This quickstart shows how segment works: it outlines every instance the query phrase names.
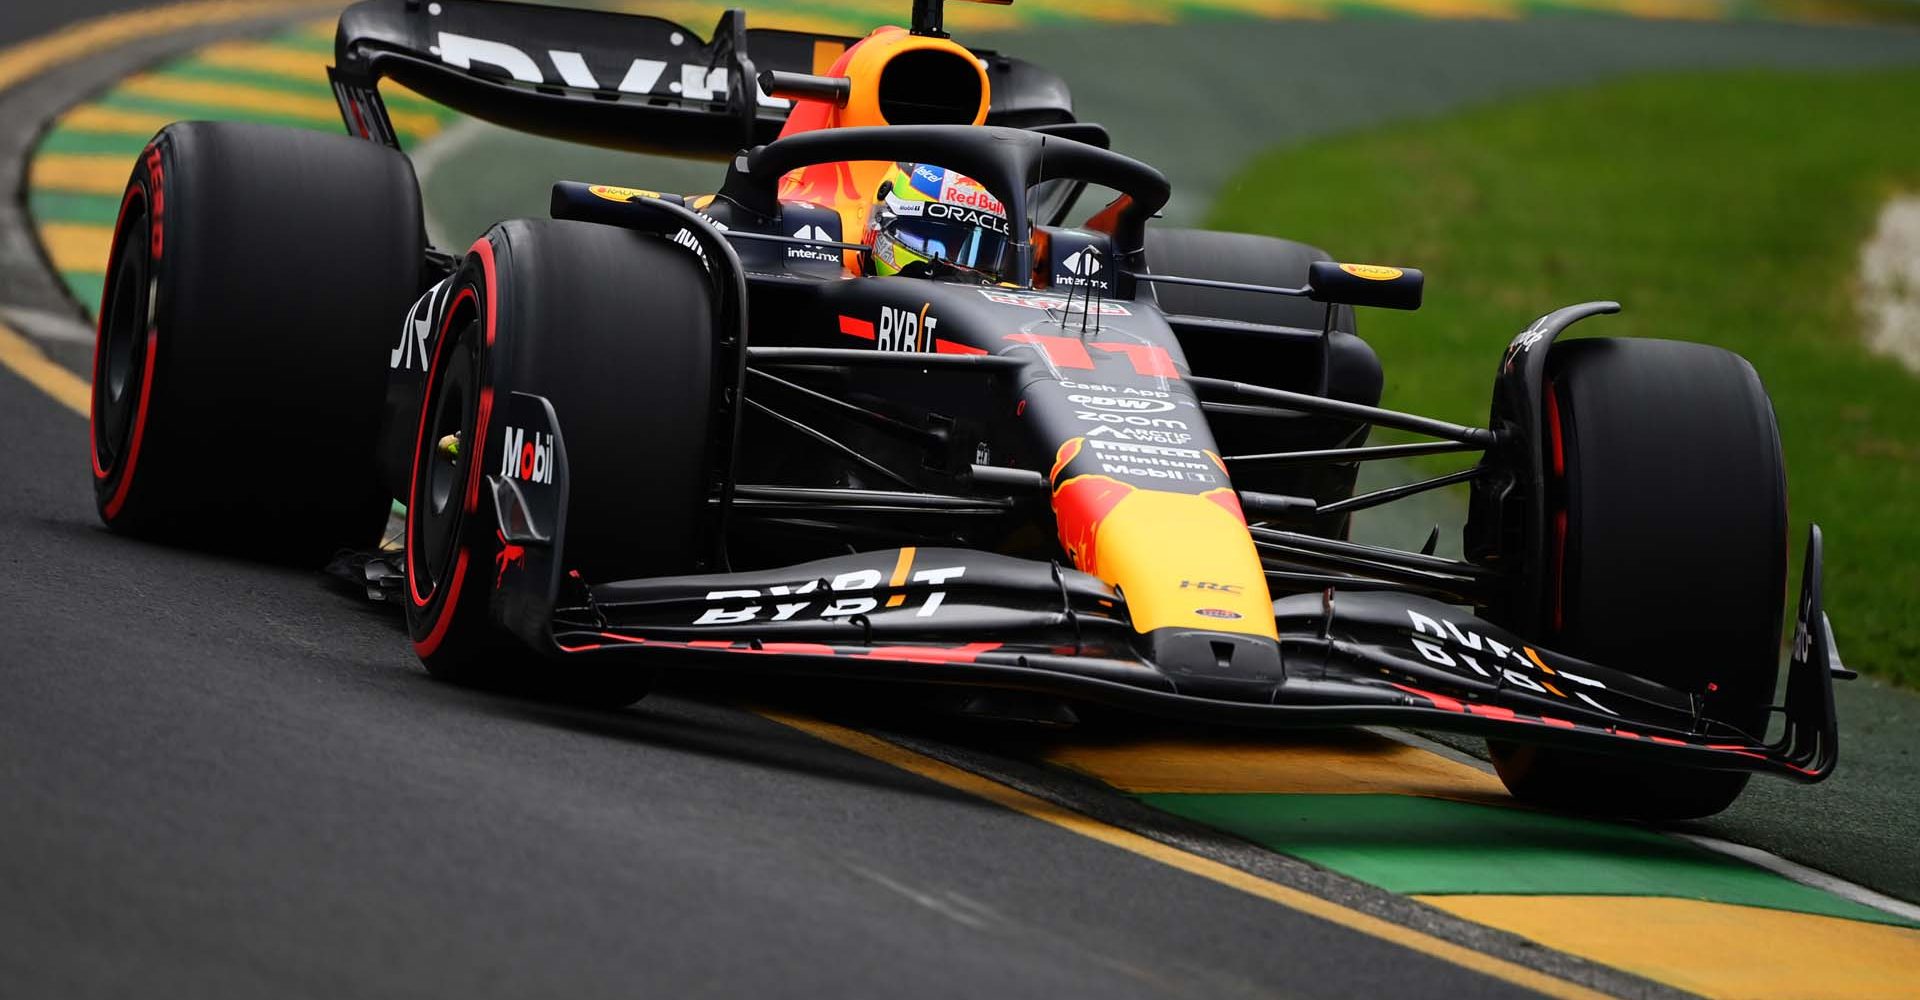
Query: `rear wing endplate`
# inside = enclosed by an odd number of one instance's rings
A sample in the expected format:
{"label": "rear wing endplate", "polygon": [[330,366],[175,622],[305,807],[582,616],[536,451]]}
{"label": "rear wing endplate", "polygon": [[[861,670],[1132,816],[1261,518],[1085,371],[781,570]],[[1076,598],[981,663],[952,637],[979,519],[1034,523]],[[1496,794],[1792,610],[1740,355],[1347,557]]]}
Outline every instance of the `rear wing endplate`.
{"label": "rear wing endplate", "polygon": [[[349,133],[398,148],[398,139],[376,87],[385,78],[455,110],[523,132],[615,149],[683,156],[722,157],[778,137],[792,103],[766,94],[756,80],[765,69],[820,75],[858,38],[771,29],[747,29],[744,11],[727,10],[709,40],[664,18],[483,0],[365,0],[342,12],[336,37],[335,65],[328,70]],[[987,63],[992,99],[988,122],[1022,127],[1073,121],[1071,100],[1065,82],[1032,64],[987,52],[975,52]]]}

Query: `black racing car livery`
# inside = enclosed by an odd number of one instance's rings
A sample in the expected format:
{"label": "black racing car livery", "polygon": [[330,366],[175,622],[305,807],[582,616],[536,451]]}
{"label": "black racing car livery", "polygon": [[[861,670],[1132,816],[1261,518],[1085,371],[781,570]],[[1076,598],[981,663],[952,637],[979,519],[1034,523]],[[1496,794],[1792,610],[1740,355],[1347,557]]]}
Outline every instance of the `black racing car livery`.
{"label": "black racing car livery", "polygon": [[[1160,226],[1169,181],[1075,116],[1065,83],[1035,65],[955,43],[936,0],[915,3],[913,23],[856,39],[754,30],[730,11],[710,40],[658,18],[459,0],[367,0],[342,14],[332,77],[351,138],[224,123],[167,127],[134,167],[110,260],[94,383],[93,467],[102,518],[116,530],[317,560],[345,547],[355,580],[403,605],[416,651],[434,675],[465,682],[531,684],[550,696],[613,705],[639,699],[659,667],[869,678],[989,692],[965,701],[972,713],[1062,719],[1088,704],[1241,727],[1415,726],[1485,735],[1503,780],[1525,800],[1582,810],[1673,819],[1723,810],[1754,772],[1817,782],[1838,758],[1831,679],[1843,675],[1821,600],[1821,535],[1809,533],[1783,701],[1774,705],[1788,561],[1785,469],[1772,407],[1752,366],[1728,352],[1688,342],[1560,336],[1617,304],[1586,303],[1544,314],[1498,352],[1487,423],[1473,426],[1381,408],[1382,366],[1356,329],[1353,307],[1418,308],[1426,277],[1414,268],[1340,262],[1299,242]],[[480,117],[562,139],[724,160],[725,177],[709,195],[559,180],[548,219],[508,220],[456,254],[426,244],[417,185],[378,95],[384,78]],[[991,277],[936,261],[909,276],[873,266],[876,180],[896,165],[936,164],[979,184],[927,220],[1005,236],[1008,271]],[[1416,549],[1353,542],[1352,514],[1462,483],[1472,496],[1459,559],[1437,555],[1438,528]],[[1443,462],[1451,454],[1473,464],[1394,487],[1355,492],[1362,462]],[[374,549],[392,502],[406,508],[398,544]],[[245,462],[206,463],[198,445],[212,436]],[[1077,206],[1096,187],[1115,196],[1090,214]]]}

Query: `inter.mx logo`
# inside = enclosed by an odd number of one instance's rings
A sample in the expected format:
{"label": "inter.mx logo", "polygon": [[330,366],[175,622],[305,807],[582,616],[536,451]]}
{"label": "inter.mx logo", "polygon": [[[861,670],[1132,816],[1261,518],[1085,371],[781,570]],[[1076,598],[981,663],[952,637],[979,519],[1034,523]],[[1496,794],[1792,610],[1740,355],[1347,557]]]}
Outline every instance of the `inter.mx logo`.
{"label": "inter.mx logo", "polygon": [[[840,252],[827,246],[788,245],[787,254],[789,260],[808,260],[838,263],[841,259]],[[799,230],[792,234],[794,239],[812,241],[816,241],[821,244],[829,244],[837,242],[834,236],[828,232],[826,228],[816,225],[802,225]]]}
{"label": "inter.mx logo", "polygon": [[1085,287],[1106,290],[1109,286],[1108,279],[1102,275],[1106,269],[1101,260],[1101,253],[1092,245],[1082,248],[1069,255],[1061,261],[1061,268],[1068,273],[1055,276],[1055,284],[1068,288]]}
{"label": "inter.mx logo", "polygon": [[1092,277],[1100,273],[1103,268],[1096,248],[1088,246],[1068,256],[1062,263],[1069,273],[1083,277]]}
{"label": "inter.mx logo", "polygon": [[555,458],[554,439],[553,434],[536,432],[528,433],[524,429],[506,426],[499,476],[547,486],[553,482]]}

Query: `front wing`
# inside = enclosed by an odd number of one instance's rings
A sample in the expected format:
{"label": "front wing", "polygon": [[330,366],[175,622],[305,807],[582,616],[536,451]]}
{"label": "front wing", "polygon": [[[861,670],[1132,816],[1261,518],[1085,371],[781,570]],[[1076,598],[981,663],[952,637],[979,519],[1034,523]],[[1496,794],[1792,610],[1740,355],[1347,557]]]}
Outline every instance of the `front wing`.
{"label": "front wing", "polygon": [[1838,760],[1832,677],[1843,675],[1821,603],[1822,542],[1817,526],[1810,534],[1793,651],[1777,737],[1741,731],[1704,715],[1699,697],[1538,647],[1449,605],[1389,590],[1298,595],[1274,602],[1278,642],[1225,633],[1135,634],[1128,625],[1124,597],[1097,579],[1061,566],[951,548],[857,554],[779,570],[577,586],[575,599],[556,609],[543,639],[568,659],[645,659],[649,664],[990,687],[1096,702],[1164,717],[1245,727],[1305,728],[1379,724],[1446,730],[1700,768],[1770,773],[1810,783],[1827,777]]}

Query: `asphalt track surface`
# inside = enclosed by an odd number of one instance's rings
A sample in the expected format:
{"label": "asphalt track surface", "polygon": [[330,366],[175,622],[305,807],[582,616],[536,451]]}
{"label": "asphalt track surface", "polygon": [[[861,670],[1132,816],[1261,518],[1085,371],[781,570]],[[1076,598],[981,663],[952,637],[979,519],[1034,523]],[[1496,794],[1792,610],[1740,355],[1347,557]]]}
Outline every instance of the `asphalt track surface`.
{"label": "asphalt track surface", "polygon": [[[1372,993],[1514,996],[1526,991],[1050,826],[713,700],[656,695],[629,713],[576,713],[448,687],[426,679],[390,615],[322,589],[313,573],[131,542],[103,531],[91,506],[84,421],[6,368],[0,372],[0,656],[0,899],[0,979],[8,996],[527,996],[531,995],[1336,996]],[[124,4],[79,0],[56,7],[6,8],[0,45]],[[210,440],[208,461],[244,461]]]}

